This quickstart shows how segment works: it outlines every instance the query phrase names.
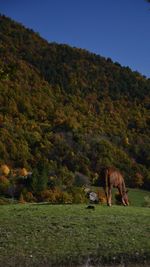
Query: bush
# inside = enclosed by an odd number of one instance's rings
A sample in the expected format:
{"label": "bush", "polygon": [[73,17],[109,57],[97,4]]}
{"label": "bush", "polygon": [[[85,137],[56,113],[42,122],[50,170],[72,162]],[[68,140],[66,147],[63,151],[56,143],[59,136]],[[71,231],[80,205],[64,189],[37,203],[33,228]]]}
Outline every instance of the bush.
{"label": "bush", "polygon": [[89,202],[88,201],[88,200],[84,191],[81,187],[73,187],[71,191],[72,191],[71,194],[72,192],[73,202],[74,204],[85,203]]}
{"label": "bush", "polygon": [[45,189],[47,190],[42,191],[40,197],[41,197],[41,201],[44,201],[52,203],[56,203],[56,196],[55,191],[54,191],[50,189],[51,190]]}
{"label": "bush", "polygon": [[28,202],[32,202],[30,203],[35,202],[36,202],[36,198],[33,196],[32,192],[26,192],[24,195],[24,199]]}
{"label": "bush", "polygon": [[44,190],[41,194],[41,201],[44,201],[57,204],[59,203],[70,204],[73,202],[73,198],[72,194],[65,191],[63,192],[60,188],[56,188],[53,190]]}
{"label": "bush", "polygon": [[73,203],[73,198],[72,194],[70,194],[67,192],[63,192],[62,195],[62,203],[66,204],[70,204]]}
{"label": "bush", "polygon": [[44,201],[49,202],[53,204],[67,204],[76,203],[74,204],[83,203],[87,203],[87,199],[85,194],[82,188],[77,187],[73,187],[68,190],[70,191],[64,191],[59,187],[55,187],[52,191],[52,189],[42,191],[40,195],[40,201]]}
{"label": "bush", "polygon": [[97,194],[98,198],[100,203],[103,204],[107,203],[106,197],[104,192],[102,192],[98,191]]}

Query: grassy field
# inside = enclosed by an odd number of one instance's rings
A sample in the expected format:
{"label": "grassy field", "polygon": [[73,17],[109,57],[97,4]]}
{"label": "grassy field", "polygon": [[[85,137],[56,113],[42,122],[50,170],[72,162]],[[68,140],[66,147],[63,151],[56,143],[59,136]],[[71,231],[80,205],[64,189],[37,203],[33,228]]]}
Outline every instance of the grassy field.
{"label": "grassy field", "polygon": [[[75,266],[89,262],[100,266],[101,263],[140,262],[142,263],[150,261],[150,208],[134,206],[126,207],[114,205],[110,208],[104,205],[95,205],[95,210],[86,209],[87,205],[67,205],[19,204],[17,205],[6,205],[0,206],[0,266],[10,267],[40,266],[44,267],[47,266]],[[134,191],[132,196],[133,200],[137,199],[138,205],[142,198]]]}

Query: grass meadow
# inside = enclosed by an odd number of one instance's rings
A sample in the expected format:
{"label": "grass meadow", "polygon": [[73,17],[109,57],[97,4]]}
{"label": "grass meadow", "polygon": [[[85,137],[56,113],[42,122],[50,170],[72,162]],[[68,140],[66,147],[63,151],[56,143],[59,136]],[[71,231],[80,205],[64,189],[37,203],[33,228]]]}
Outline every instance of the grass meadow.
{"label": "grass meadow", "polygon": [[61,205],[39,204],[24,204],[0,205],[0,266],[10,267],[43,266],[80,266],[78,265],[89,266],[93,265],[98,266],[102,264],[133,263],[146,263],[150,262],[150,209],[147,207],[142,207],[144,202],[144,196],[150,196],[150,192],[135,190],[130,191],[131,206],[127,207],[113,205],[111,208],[104,205],[97,204],[93,210],[87,208],[87,204]]}

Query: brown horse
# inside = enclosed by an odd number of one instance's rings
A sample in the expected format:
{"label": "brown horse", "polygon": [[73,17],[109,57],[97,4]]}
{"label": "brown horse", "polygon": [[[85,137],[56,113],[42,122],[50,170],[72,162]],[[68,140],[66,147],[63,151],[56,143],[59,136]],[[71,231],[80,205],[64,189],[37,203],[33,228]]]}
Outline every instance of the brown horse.
{"label": "brown horse", "polygon": [[123,176],[122,175],[117,169],[110,167],[108,168],[104,168],[101,172],[102,185],[104,189],[107,201],[107,205],[110,206],[111,206],[112,202],[112,188],[114,187],[118,189],[121,199],[122,202],[124,206],[129,205],[128,197],[126,188]]}

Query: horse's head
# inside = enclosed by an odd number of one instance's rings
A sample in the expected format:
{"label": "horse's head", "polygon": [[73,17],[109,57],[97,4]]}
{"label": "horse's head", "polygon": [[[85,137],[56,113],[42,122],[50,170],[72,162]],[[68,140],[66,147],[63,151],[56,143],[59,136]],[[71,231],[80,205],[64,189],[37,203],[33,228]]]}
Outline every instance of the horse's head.
{"label": "horse's head", "polygon": [[125,206],[128,205],[129,205],[128,195],[128,191],[127,190],[123,193],[122,200],[122,201]]}

